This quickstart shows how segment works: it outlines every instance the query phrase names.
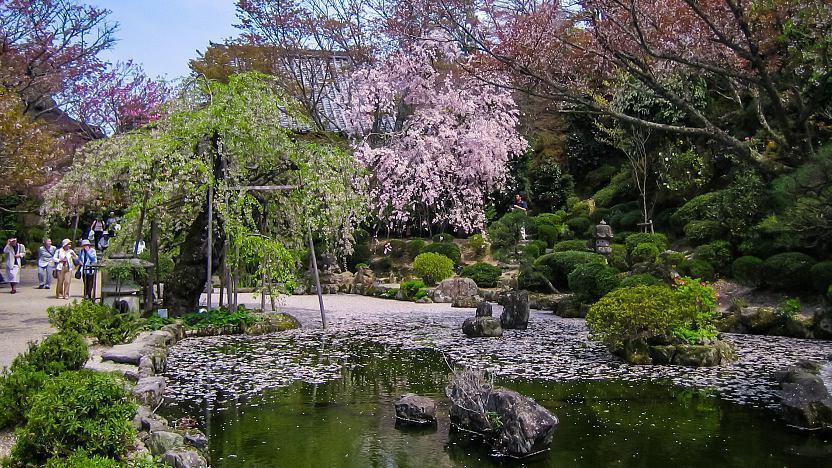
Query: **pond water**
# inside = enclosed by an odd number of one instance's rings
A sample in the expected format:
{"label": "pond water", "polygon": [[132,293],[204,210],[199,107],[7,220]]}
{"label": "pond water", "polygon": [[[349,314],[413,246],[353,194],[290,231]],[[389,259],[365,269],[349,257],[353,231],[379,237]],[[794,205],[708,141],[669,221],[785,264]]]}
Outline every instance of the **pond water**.
{"label": "pond water", "polygon": [[[408,321],[380,324],[376,321],[337,323],[327,331],[307,329],[258,337],[219,337],[184,340],[172,349],[167,376],[169,380],[167,416],[195,416],[209,436],[213,467],[250,467],[438,467],[516,465],[547,467],[664,466],[671,462],[681,467],[753,466],[832,467],[831,437],[788,430],[774,410],[779,403],[772,371],[798,357],[821,358],[831,351],[829,343],[771,337],[731,336],[741,350],[738,363],[710,370],[625,365],[586,339],[584,323],[537,315],[534,331],[508,331],[503,339],[468,340],[457,335],[461,314],[444,314],[431,317],[419,316],[419,327]],[[498,378],[498,384],[529,395],[561,419],[550,452],[520,462],[495,458],[479,443],[450,429],[443,389],[448,382],[449,362],[491,369]],[[437,398],[439,423],[435,428],[414,430],[396,427],[393,402],[406,391]]]}

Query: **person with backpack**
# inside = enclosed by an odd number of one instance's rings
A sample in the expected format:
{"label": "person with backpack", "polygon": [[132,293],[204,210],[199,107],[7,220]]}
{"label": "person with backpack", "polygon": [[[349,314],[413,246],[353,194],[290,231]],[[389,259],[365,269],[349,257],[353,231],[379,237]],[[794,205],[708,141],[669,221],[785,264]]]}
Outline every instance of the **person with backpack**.
{"label": "person with backpack", "polygon": [[13,237],[8,239],[4,252],[6,256],[6,263],[7,281],[11,287],[11,294],[16,294],[17,290],[16,288],[20,278],[20,271],[22,266],[25,262],[25,245],[18,243],[16,238]]}
{"label": "person with backpack", "polygon": [[72,248],[70,239],[64,239],[61,243],[61,248],[56,251],[53,259],[55,263],[55,267],[58,272],[56,291],[56,298],[69,299],[70,291],[70,286],[72,278],[72,271],[73,267],[78,261],[78,254]]}

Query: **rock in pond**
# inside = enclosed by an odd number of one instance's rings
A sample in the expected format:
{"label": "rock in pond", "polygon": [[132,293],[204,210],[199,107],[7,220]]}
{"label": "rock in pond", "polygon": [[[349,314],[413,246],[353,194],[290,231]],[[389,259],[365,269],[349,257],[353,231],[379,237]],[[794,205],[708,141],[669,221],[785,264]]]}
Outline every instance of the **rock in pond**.
{"label": "rock in pond", "polygon": [[163,431],[157,431],[150,434],[145,444],[153,455],[161,455],[169,451],[184,446],[184,440],[183,436],[175,432]]}
{"label": "rock in pond", "polygon": [[394,404],[396,415],[397,418],[408,423],[419,424],[432,424],[436,422],[436,404],[432,399],[410,393],[401,396]]}
{"label": "rock in pond", "polygon": [[529,316],[530,312],[528,291],[511,291],[505,295],[503,312],[500,318],[502,328],[507,329],[518,329],[525,330],[528,325]]}
{"label": "rock in pond", "polygon": [[204,457],[195,450],[183,447],[165,451],[163,458],[164,462],[176,468],[207,468],[208,464]]}
{"label": "rock in pond", "polygon": [[437,303],[452,303],[474,297],[478,296],[479,290],[473,279],[469,278],[450,278],[444,280],[434,289],[432,297],[433,301]]}
{"label": "rock in pond", "polygon": [[675,365],[691,367],[709,367],[727,363],[736,360],[736,351],[730,342],[717,339],[709,340],[701,340],[694,345],[673,336],[657,336],[649,339],[632,340],[625,342],[622,348],[611,351],[631,364],[642,365]]}
{"label": "rock in pond", "polygon": [[476,317],[468,318],[463,322],[462,329],[463,333],[469,338],[480,337],[497,337],[502,336],[503,332],[500,320],[487,316],[485,317]]}
{"label": "rock in pond", "polygon": [[[530,398],[510,390],[482,388],[482,393],[473,397],[456,385],[452,385],[447,391],[452,403],[450,414],[451,421],[456,427],[482,435],[495,451],[511,457],[523,458],[548,449],[558,423],[557,417]],[[485,413],[474,411],[481,403]]]}
{"label": "rock in pond", "polygon": [[[819,429],[832,430],[832,398],[830,394],[832,382],[832,363],[821,364],[815,361],[802,360],[794,366],[788,367],[777,372],[776,377],[782,389],[782,398],[781,407],[784,420],[790,425],[803,429],[817,430]],[[827,381],[822,377],[827,375]]]}

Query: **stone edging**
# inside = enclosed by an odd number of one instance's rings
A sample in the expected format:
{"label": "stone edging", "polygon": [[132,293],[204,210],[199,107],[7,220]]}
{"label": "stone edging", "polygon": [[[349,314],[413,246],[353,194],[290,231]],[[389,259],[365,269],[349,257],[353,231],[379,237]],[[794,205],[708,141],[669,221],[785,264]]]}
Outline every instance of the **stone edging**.
{"label": "stone edging", "polygon": [[167,363],[168,349],[186,336],[184,327],[180,324],[166,325],[156,331],[140,333],[132,342],[103,349],[99,352],[91,351],[91,356],[85,367],[92,370],[103,372],[116,372],[122,375],[133,384],[132,393],[135,399],[140,405],[132,422],[138,433],[134,454],[148,453],[154,456],[161,456],[165,462],[178,468],[200,468],[209,466],[207,453],[208,439],[202,432],[195,428],[176,429],[170,427],[167,421],[154,413],[163,402],[163,395],[166,388],[166,378],[161,375]]}

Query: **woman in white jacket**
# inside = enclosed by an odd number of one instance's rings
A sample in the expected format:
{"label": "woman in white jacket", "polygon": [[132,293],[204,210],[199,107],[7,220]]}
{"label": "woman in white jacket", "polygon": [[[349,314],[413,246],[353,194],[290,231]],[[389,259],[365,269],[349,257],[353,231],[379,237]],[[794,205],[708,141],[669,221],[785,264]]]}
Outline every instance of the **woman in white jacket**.
{"label": "woman in white jacket", "polygon": [[56,291],[56,298],[69,299],[70,291],[70,287],[72,276],[72,268],[78,261],[78,255],[71,247],[71,241],[65,238],[61,243],[61,248],[56,251],[53,258],[55,262],[55,268],[58,273]]}

